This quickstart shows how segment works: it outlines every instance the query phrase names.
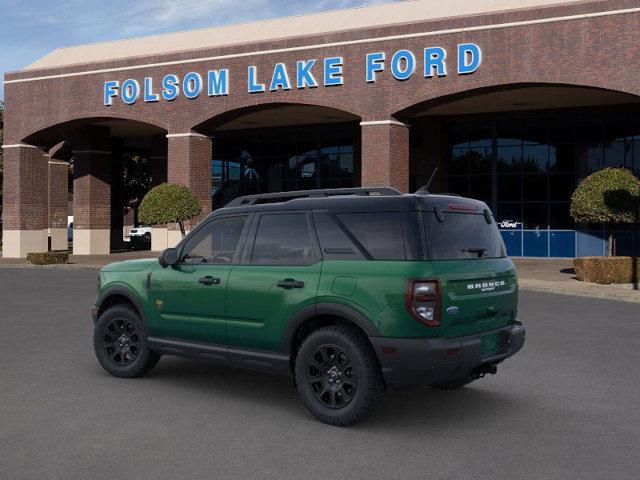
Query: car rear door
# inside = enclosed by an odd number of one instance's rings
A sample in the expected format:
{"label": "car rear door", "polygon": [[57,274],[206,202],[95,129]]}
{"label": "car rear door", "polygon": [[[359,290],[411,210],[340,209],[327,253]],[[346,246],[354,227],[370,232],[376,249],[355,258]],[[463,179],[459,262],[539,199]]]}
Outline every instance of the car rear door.
{"label": "car rear door", "polygon": [[441,335],[447,337],[455,337],[493,330],[511,323],[515,320],[517,305],[517,277],[514,265],[506,256],[503,242],[491,215],[471,207],[464,211],[461,205],[458,212],[448,208],[437,214],[433,212],[425,212],[423,216],[427,239],[427,246],[429,258],[439,280],[442,294],[442,312]]}
{"label": "car rear door", "polygon": [[300,309],[315,303],[322,264],[319,249],[309,212],[274,212],[257,215],[253,222],[241,264],[235,267],[230,274],[227,298],[227,333],[230,346],[271,351],[280,351],[282,346],[282,332],[289,319]]}

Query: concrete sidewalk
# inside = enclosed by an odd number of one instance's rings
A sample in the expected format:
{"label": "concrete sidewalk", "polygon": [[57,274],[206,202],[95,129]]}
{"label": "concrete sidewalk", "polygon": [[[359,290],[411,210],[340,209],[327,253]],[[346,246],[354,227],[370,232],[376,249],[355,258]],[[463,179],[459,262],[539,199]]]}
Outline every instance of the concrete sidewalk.
{"label": "concrete sidewalk", "polygon": [[[632,285],[599,285],[576,280],[571,259],[512,258],[518,269],[519,283],[520,288],[524,290],[598,298],[640,303],[640,290],[634,290]],[[156,252],[142,251],[128,251],[96,256],[83,256],[71,255],[69,265],[36,266],[28,265],[24,259],[6,259],[0,258],[0,267],[39,268],[98,269],[109,263],[138,258],[150,258],[158,256]]]}
{"label": "concrete sidewalk", "polygon": [[95,269],[99,269],[110,263],[141,258],[156,258],[159,252],[153,252],[140,250],[138,251],[129,251],[115,252],[108,255],[75,255],[71,254],[69,258],[69,264],[61,265],[36,266],[28,264],[25,259],[0,258],[0,267],[49,268],[72,268]]}
{"label": "concrete sidewalk", "polygon": [[604,285],[578,281],[575,277],[572,259],[547,259],[525,258],[512,258],[518,269],[519,287],[524,290],[589,297],[640,303],[640,291],[632,284]]}

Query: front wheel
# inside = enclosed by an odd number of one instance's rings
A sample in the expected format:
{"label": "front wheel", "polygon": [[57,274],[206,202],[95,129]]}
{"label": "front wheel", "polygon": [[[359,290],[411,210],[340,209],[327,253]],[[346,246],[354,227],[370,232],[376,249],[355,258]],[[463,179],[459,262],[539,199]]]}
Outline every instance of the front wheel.
{"label": "front wheel", "polygon": [[156,365],[160,358],[159,354],[149,349],[148,345],[145,325],[135,310],[128,305],[117,304],[111,306],[101,313],[94,331],[93,343],[96,356],[103,368],[110,374],[116,377],[128,378],[141,376],[149,371]]}
{"label": "front wheel", "polygon": [[357,328],[347,325],[336,325],[319,329],[311,333],[303,342],[296,357],[295,366],[295,380],[301,399],[311,414],[324,423],[339,426],[351,425],[364,419],[373,413],[382,401],[386,387],[375,355],[367,339]]}

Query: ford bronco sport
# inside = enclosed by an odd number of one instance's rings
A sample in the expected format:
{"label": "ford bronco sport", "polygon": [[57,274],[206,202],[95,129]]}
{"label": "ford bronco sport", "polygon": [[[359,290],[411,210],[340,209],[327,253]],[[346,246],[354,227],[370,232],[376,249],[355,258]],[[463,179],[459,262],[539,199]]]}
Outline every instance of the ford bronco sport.
{"label": "ford bronco sport", "polygon": [[99,362],[112,376],[137,377],[151,370],[163,354],[205,359],[221,364],[292,376],[305,406],[318,420],[335,425],[353,424],[371,414],[381,402],[386,388],[403,389],[429,385],[441,389],[457,388],[496,370],[497,365],[523,348],[525,329],[517,320],[517,277],[489,208],[480,201],[450,195],[402,194],[390,188],[360,188],[280,193],[242,197],[212,213],[175,247],[164,250],[158,259],[133,260],[107,265],[99,273],[98,296],[92,311],[95,324],[94,347]]}

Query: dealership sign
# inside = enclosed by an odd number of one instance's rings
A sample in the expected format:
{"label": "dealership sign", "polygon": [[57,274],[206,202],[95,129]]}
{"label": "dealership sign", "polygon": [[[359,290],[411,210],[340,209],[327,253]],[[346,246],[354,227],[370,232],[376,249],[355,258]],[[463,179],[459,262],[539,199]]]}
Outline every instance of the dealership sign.
{"label": "dealership sign", "polygon": [[[229,69],[215,69],[205,72],[190,71],[182,77],[171,73],[161,78],[147,77],[141,79],[109,80],[104,83],[103,97],[105,106],[111,106],[118,97],[124,103],[171,101],[182,95],[189,99],[194,99],[204,95],[211,97],[226,96],[230,94],[231,73]],[[437,46],[425,48],[419,56],[409,50],[404,49],[396,51],[389,59],[385,52],[367,53],[364,59],[365,65],[363,82],[375,83],[379,77],[387,73],[400,82],[406,80],[417,74],[426,78],[448,76],[448,65],[454,63],[458,75],[471,74],[479,68],[482,62],[482,52],[479,46],[473,43],[464,43],[457,46],[457,55],[454,62],[449,61],[446,49]],[[342,56],[336,56],[320,59],[303,59],[295,62],[295,68],[290,71],[285,63],[275,63],[273,67],[265,71],[253,65],[249,66],[242,81],[248,93],[255,94],[298,89],[339,86],[344,84],[344,69],[349,68]]]}

